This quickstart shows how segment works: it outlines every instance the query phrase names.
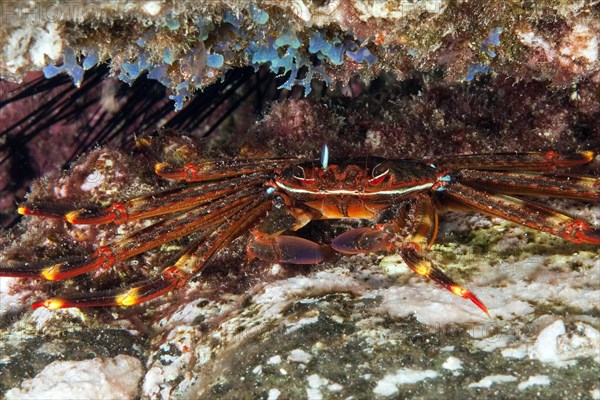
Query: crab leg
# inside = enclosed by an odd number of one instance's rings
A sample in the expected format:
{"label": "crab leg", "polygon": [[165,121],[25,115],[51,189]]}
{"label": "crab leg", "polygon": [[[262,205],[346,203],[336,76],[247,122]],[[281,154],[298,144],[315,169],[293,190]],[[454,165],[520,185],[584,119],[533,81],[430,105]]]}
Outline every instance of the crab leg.
{"label": "crab leg", "polygon": [[435,264],[423,255],[421,248],[412,243],[408,243],[399,249],[399,254],[405,262],[413,271],[434,281],[442,286],[456,295],[469,300],[472,302],[490,317],[489,311],[483,302],[476,297],[471,291],[458,285],[450,278]]}
{"label": "crab leg", "polygon": [[159,275],[146,281],[139,282],[136,286],[126,289],[84,294],[79,296],[53,298],[38,302],[33,305],[34,308],[43,307],[54,309],[72,307],[123,306],[132,306],[155,298],[185,284],[188,279],[199,271],[222,248],[249,229],[259,219],[266,213],[271,206],[271,201],[260,198],[241,208],[237,209],[230,219],[222,222],[216,229],[193,244],[178,260],[175,264],[163,269]]}
{"label": "crab leg", "polygon": [[470,300],[490,317],[486,307],[473,293],[457,284],[440,269],[437,265],[427,258],[424,254],[425,249],[429,247],[434,240],[437,233],[437,215],[434,204],[429,196],[425,195],[418,195],[411,204],[409,211],[409,223],[406,230],[407,235],[402,242],[397,244],[398,248],[397,251],[408,266],[415,272],[432,280],[453,293],[463,298]]}
{"label": "crab leg", "polygon": [[155,173],[163,178],[189,182],[201,182],[217,180],[259,172],[266,172],[285,167],[298,162],[298,159],[273,158],[274,159],[251,159],[229,160],[214,160],[197,163],[189,163],[183,166],[175,166],[168,163],[159,162],[155,164]]}
{"label": "crab leg", "polygon": [[492,195],[469,187],[457,182],[451,182],[437,188],[453,198],[478,210],[535,229],[555,235],[575,243],[600,244],[600,229],[591,227],[588,223],[582,220],[577,220],[533,202],[505,195]]}
{"label": "crab leg", "polygon": [[438,220],[434,204],[429,196],[425,194],[420,194],[407,202],[408,208],[399,219],[409,221],[405,224],[401,225],[395,222],[380,225],[375,228],[360,228],[349,231],[337,237],[331,245],[335,250],[346,253],[368,252],[385,248],[390,252],[397,252],[408,266],[415,272],[432,280],[456,295],[470,300],[489,316],[487,308],[473,293],[457,284],[449,277],[434,263],[425,256],[424,252],[431,246],[437,234]]}
{"label": "crab leg", "polygon": [[71,258],[65,261],[57,263],[51,266],[30,265],[26,264],[14,267],[0,266],[0,276],[27,277],[33,278],[38,277],[49,280],[56,280],[65,279],[101,268],[108,268],[117,263],[186,235],[223,222],[255,200],[260,194],[260,189],[246,189],[222,205],[211,205],[196,209],[170,219],[164,220],[133,233],[127,237],[103,247],[99,247],[94,254],[76,259]]}
{"label": "crab leg", "polygon": [[552,171],[558,168],[567,168],[575,166],[584,165],[592,161],[596,155],[594,151],[585,151],[569,154],[560,154],[554,151],[549,151],[545,152],[515,153],[501,153],[451,156],[438,159],[431,161],[437,166],[446,169],[469,169],[492,170],[510,170],[533,171]]}
{"label": "crab leg", "polygon": [[70,223],[80,225],[96,225],[112,223],[119,224],[131,221],[188,210],[202,205],[252,186],[264,185],[267,174],[252,174],[248,176],[226,181],[200,185],[185,189],[179,188],[171,189],[160,193],[140,197],[123,202],[115,202],[109,207],[97,210],[91,209],[82,209],[65,213],[51,206],[33,205],[26,205],[19,207],[19,213],[23,215],[29,215],[60,218]]}
{"label": "crab leg", "polygon": [[225,160],[210,160],[198,163],[189,163],[182,166],[173,165],[168,162],[161,161],[157,151],[155,149],[155,141],[151,138],[147,137],[137,139],[136,145],[144,151],[149,158],[155,162],[155,173],[163,178],[181,181],[192,182],[204,182],[239,176],[261,172],[271,172],[276,169],[287,167],[298,162],[298,158],[277,158]]}
{"label": "crab leg", "polygon": [[579,199],[583,199],[600,200],[600,179],[592,177],[578,177],[564,176],[552,177],[531,173],[520,173],[468,170],[462,170],[457,173],[457,179],[462,183],[479,186],[491,191],[509,194],[541,195]]}

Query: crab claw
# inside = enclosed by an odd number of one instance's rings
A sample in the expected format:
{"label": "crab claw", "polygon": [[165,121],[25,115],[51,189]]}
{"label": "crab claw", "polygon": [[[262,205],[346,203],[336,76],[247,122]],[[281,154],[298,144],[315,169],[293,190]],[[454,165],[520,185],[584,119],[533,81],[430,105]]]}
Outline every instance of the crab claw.
{"label": "crab claw", "polygon": [[247,249],[249,259],[257,258],[271,262],[280,262],[294,264],[315,264],[321,262],[326,258],[327,254],[326,248],[316,243],[302,238],[282,235],[271,238],[257,238],[248,244]]}
{"label": "crab claw", "polygon": [[331,247],[336,251],[347,254],[354,254],[374,252],[384,250],[389,246],[388,234],[375,228],[363,227],[361,228],[352,229],[336,237],[331,244]]}

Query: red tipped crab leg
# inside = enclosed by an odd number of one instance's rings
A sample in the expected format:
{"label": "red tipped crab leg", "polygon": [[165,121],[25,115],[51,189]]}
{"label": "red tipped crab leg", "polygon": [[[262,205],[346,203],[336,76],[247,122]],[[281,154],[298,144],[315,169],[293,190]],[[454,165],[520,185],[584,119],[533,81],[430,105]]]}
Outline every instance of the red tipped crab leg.
{"label": "red tipped crab leg", "polygon": [[513,194],[536,195],[573,198],[578,199],[583,199],[600,200],[600,179],[592,177],[548,176],[532,173],[520,173],[487,171],[467,170],[461,170],[456,174],[457,180],[470,186],[475,186],[482,187],[489,191]]}
{"label": "red tipped crab leg", "polygon": [[137,287],[133,288],[126,292],[110,291],[96,292],[84,295],[65,297],[59,297],[43,300],[32,304],[32,308],[37,308],[44,307],[53,310],[64,308],[79,307],[77,308],[106,306],[129,305],[137,304],[157,297],[177,287],[180,280],[175,274],[172,274],[172,269],[167,269],[162,271],[160,275],[140,283]]}
{"label": "red tipped crab leg", "polygon": [[469,290],[458,285],[449,277],[434,263],[424,255],[425,250],[434,240],[437,233],[437,215],[434,204],[429,196],[425,195],[420,195],[413,200],[409,205],[408,214],[409,222],[406,226],[404,234],[406,234],[402,243],[395,244],[398,253],[409,267],[415,272],[432,280],[453,293],[472,302],[489,316],[490,316],[486,306]]}
{"label": "red tipped crab leg", "polygon": [[131,221],[187,210],[213,201],[219,198],[238,192],[247,187],[263,185],[268,176],[264,174],[252,174],[246,177],[241,177],[223,182],[210,183],[187,188],[181,188],[171,189],[160,193],[144,196],[121,202],[115,202],[109,207],[102,209],[82,209],[64,213],[59,210],[52,210],[52,206],[36,205],[22,205],[18,210],[20,214],[48,217],[60,218],[70,223],[75,224],[97,225],[111,223],[119,224]]}
{"label": "red tipped crab leg", "polygon": [[427,277],[458,296],[470,300],[489,316],[487,308],[473,293],[457,284],[430,260],[423,255],[426,250],[433,242],[437,234],[438,219],[435,208],[430,197],[424,194],[416,196],[407,202],[408,208],[400,211],[396,219],[407,222],[381,224],[376,228],[360,228],[349,231],[335,238],[331,246],[336,250],[345,253],[361,253],[386,249],[390,252],[395,252],[400,255],[409,268],[418,274]]}
{"label": "red tipped crab leg", "polygon": [[56,280],[65,279],[101,268],[108,268],[117,263],[181,237],[222,222],[255,200],[262,189],[256,189],[239,192],[240,197],[227,202],[221,207],[212,205],[190,211],[176,217],[162,221],[142,229],[121,240],[114,242],[107,246],[98,248],[94,254],[76,259],[72,259],[49,266],[32,265],[26,264],[14,266],[0,266],[0,276],[27,277],[39,277],[49,280]]}
{"label": "red tipped crab leg", "polygon": [[478,210],[528,227],[558,236],[575,243],[600,244],[600,229],[592,227],[585,221],[577,220],[555,211],[549,209],[533,202],[505,195],[492,195],[469,187],[456,182],[452,182],[445,185],[440,189],[453,198]]}
{"label": "red tipped crab leg", "polygon": [[545,152],[517,153],[500,153],[468,155],[460,155],[445,157],[431,161],[439,167],[443,169],[473,169],[496,170],[545,171],[552,171],[558,168],[567,168],[575,166],[584,165],[592,161],[596,155],[594,151],[585,151],[569,154],[561,154],[554,151],[549,151]]}
{"label": "red tipped crab leg", "polygon": [[218,180],[252,173],[273,171],[277,169],[287,167],[298,162],[298,159],[282,159],[254,159],[224,160],[220,161],[214,160],[197,163],[189,163],[183,166],[176,166],[166,163],[160,162],[155,165],[155,170],[156,174],[164,178],[190,182],[200,182]]}
{"label": "red tipped crab leg", "polygon": [[78,296],[53,298],[35,303],[33,307],[46,307],[52,309],[71,307],[119,306],[132,306],[158,297],[184,284],[189,278],[195,274],[221,249],[237,237],[245,232],[271,208],[271,202],[256,198],[252,203],[240,209],[229,219],[225,220],[212,232],[193,244],[175,264],[166,268],[156,277],[140,282],[131,288],[97,293],[90,293]]}
{"label": "red tipped crab leg", "polygon": [[480,300],[470,291],[458,285],[430,260],[425,257],[421,254],[421,249],[416,245],[412,243],[408,243],[399,250],[399,254],[408,266],[416,273],[431,279],[456,295],[469,300],[473,303],[489,316],[490,315],[484,303]]}

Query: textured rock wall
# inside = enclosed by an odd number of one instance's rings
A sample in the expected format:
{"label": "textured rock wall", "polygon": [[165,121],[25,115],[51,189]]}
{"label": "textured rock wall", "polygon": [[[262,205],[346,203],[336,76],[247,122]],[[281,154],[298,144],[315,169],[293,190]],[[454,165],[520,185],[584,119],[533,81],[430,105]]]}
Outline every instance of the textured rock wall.
{"label": "textured rock wall", "polygon": [[390,71],[402,80],[414,70],[427,71],[443,69],[448,81],[470,81],[478,74],[505,74],[521,79],[545,79],[556,85],[568,85],[598,72],[598,40],[600,29],[598,5],[590,1],[568,2],[547,1],[533,2],[477,2],[369,0],[293,1],[193,1],[177,0],[169,2],[152,1],[76,2],[2,2],[3,26],[0,30],[0,76],[19,81],[27,71],[43,69],[47,77],[62,73],[69,74],[76,85],[80,85],[84,71],[99,63],[110,62],[113,74],[130,83],[146,71],[150,79],[158,80],[171,90],[176,109],[196,90],[216,81],[231,67],[268,65],[273,72],[290,75],[281,87],[304,86],[310,93],[312,80],[347,82],[351,75],[358,74],[367,79],[383,71]]}

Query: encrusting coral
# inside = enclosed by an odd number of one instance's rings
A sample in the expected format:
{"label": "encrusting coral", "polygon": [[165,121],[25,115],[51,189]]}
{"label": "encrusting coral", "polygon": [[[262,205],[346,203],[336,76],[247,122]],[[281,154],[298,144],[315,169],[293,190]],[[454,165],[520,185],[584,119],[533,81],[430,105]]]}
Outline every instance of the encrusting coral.
{"label": "encrusting coral", "polygon": [[160,82],[171,90],[176,109],[180,109],[193,92],[214,82],[233,67],[267,65],[273,72],[288,77],[279,87],[289,89],[296,85],[303,86],[307,95],[314,79],[331,84],[337,81],[346,82],[355,73],[367,80],[385,70],[404,80],[413,70],[430,71],[442,68],[448,81],[470,81],[478,74],[507,74],[519,79],[545,79],[556,85],[565,85],[598,72],[598,38],[600,30],[597,6],[588,1],[556,4],[552,1],[529,3],[503,1],[490,4],[478,2],[362,0],[308,1],[198,1],[176,0],[170,4],[154,1],[134,2],[117,1],[98,6],[96,2],[58,3],[3,3],[6,23],[0,31],[0,76],[18,81],[27,71],[43,69],[47,77],[68,74],[76,86],[80,86],[85,71],[100,63],[109,62],[114,75],[124,82],[131,83],[142,75]]}

